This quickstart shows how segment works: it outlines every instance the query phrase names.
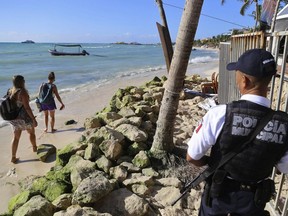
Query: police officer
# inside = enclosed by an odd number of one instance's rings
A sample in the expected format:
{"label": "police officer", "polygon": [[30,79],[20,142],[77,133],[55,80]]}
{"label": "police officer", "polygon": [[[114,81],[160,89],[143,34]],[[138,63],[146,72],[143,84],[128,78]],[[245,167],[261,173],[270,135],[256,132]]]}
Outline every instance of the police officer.
{"label": "police officer", "polygon": [[[212,178],[207,179],[201,202],[201,206],[199,212],[200,216],[232,215],[255,216],[268,215],[264,209],[273,192],[274,182],[268,179],[271,174],[274,164],[282,173],[288,173],[288,114],[277,110],[273,115],[267,124],[249,145],[245,146],[244,150],[240,152],[229,161],[219,170],[217,170]],[[223,155],[233,150],[236,146],[241,144],[248,140],[260,119],[266,115],[270,110],[270,102],[267,98],[268,86],[271,80],[272,76],[276,74],[276,63],[271,53],[262,49],[251,49],[242,54],[236,62],[227,64],[227,70],[236,71],[236,84],[242,96],[239,101],[234,101],[226,105],[219,105],[210,109],[203,118],[201,123],[197,127],[188,143],[187,160],[197,166],[212,165],[219,162]],[[210,156],[205,155],[211,147]]]}

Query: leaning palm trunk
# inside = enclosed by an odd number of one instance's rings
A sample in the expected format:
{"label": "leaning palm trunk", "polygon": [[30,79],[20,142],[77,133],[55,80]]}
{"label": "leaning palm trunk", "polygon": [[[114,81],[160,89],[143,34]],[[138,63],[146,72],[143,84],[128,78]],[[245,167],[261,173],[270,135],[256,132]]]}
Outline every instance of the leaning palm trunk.
{"label": "leaning palm trunk", "polygon": [[197,29],[199,19],[203,3],[204,0],[186,0],[186,5],[182,17],[176,41],[176,45],[169,72],[168,79],[165,85],[165,91],[163,97],[158,120],[157,123],[156,133],[155,134],[153,143],[150,151],[154,157],[160,157],[167,152],[171,152],[174,147],[173,139],[174,125],[178,107],[179,101],[179,97],[181,90],[182,90],[188,63],[191,52],[195,34]]}
{"label": "leaning palm trunk", "polygon": [[160,12],[160,14],[162,21],[163,26],[167,28],[168,30],[168,26],[166,17],[165,12],[163,6],[162,0],[156,0],[156,2],[158,5]]}

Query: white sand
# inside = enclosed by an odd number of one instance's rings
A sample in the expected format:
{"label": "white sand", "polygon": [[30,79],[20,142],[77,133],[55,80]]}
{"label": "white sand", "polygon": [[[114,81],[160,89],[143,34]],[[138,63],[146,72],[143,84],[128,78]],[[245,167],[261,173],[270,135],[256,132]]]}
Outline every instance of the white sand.
{"label": "white sand", "polygon": [[[166,75],[166,71],[161,71],[153,72],[141,77],[130,77],[118,78],[109,83],[99,87],[96,87],[92,85],[84,87],[72,92],[61,93],[61,97],[66,107],[63,111],[56,110],[56,127],[58,130],[55,134],[49,133],[43,133],[44,127],[43,113],[38,113],[34,103],[31,104],[34,114],[37,115],[38,125],[36,129],[37,144],[52,144],[59,149],[72,142],[77,141],[80,137],[84,122],[86,118],[91,116],[102,109],[107,106],[112,96],[114,95],[118,88],[124,88],[130,85],[139,86],[150,80],[155,76],[162,77],[160,76]],[[0,172],[0,192],[1,196],[0,209],[0,214],[7,211],[10,198],[20,192],[18,182],[28,176],[35,175],[44,175],[55,163],[55,157],[49,162],[44,163],[38,160],[36,154],[32,152],[32,148],[26,131],[23,131],[19,144],[17,155],[20,159],[19,163],[14,165],[10,162],[11,156],[11,147],[12,131],[9,125],[0,129],[0,135],[1,139],[0,146],[0,152],[2,152]],[[189,65],[186,75],[199,74],[203,77],[210,77],[213,71],[218,72],[218,61],[205,64]],[[69,125],[67,127],[64,123],[71,119],[75,120],[78,124]],[[9,172],[15,168],[15,172]],[[62,86],[57,86],[59,90]]]}

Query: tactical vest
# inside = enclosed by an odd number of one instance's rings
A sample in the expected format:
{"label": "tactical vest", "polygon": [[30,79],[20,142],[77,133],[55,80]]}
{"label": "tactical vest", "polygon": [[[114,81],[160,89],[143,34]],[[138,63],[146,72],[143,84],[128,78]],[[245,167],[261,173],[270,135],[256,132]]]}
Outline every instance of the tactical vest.
{"label": "tactical vest", "polygon": [[[280,111],[276,111],[272,118],[251,143],[248,144],[243,151],[234,156],[224,167],[230,177],[241,182],[256,182],[266,178],[271,174],[273,167],[284,155],[288,148],[288,114]],[[228,104],[226,112],[225,121],[222,131],[216,143],[213,147],[211,153],[212,162],[216,163],[220,161],[222,156],[234,149],[236,145],[240,145],[246,141],[253,132],[253,130],[259,122],[259,120],[271,109],[245,100],[240,100]]]}

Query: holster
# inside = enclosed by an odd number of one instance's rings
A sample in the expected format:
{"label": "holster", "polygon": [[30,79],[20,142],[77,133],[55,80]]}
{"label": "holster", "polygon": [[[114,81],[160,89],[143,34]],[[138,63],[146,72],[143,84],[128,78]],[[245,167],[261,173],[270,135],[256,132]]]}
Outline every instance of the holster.
{"label": "holster", "polygon": [[273,180],[269,179],[266,179],[261,182],[257,184],[257,187],[254,198],[255,205],[259,207],[263,206],[268,202],[269,202],[272,197],[275,193],[275,185]]}

